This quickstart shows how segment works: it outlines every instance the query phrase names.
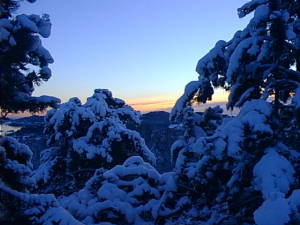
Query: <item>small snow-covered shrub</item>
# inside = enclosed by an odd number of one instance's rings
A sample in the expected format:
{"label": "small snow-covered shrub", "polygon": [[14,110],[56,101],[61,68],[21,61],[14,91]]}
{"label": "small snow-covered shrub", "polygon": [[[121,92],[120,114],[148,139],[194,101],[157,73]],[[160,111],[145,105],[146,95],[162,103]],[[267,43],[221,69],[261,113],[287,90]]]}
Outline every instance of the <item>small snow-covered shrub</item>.
{"label": "small snow-covered shrub", "polygon": [[83,189],[67,197],[61,199],[62,205],[77,219],[87,224],[97,224],[101,222],[109,224],[153,224],[158,217],[160,212],[162,193],[168,188],[173,188],[170,180],[172,176],[167,177],[168,175],[161,176],[149,163],[144,162],[142,158],[138,156],[133,156],[125,161],[123,165],[118,165],[109,170],[98,169],[92,178],[88,181]]}
{"label": "small snow-covered shrub", "polygon": [[[10,197],[10,200],[19,204],[13,209],[14,214],[6,214],[3,221],[2,219],[0,224],[20,225],[20,224],[25,225],[74,225],[84,225],[75,219],[68,211],[61,207],[59,203],[53,195],[49,194],[34,194],[19,192],[8,187],[0,185],[0,191],[6,195]],[[3,213],[3,211],[0,212]]]}

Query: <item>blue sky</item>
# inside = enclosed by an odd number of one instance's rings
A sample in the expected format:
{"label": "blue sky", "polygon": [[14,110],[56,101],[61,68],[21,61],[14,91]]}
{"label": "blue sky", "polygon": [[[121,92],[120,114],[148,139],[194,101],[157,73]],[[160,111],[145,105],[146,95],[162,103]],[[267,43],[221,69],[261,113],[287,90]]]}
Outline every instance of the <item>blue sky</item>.
{"label": "blue sky", "polygon": [[[229,40],[237,30],[246,26],[249,18],[239,19],[235,10],[246,2],[242,0],[230,0],[226,1],[218,0],[98,0],[75,0],[71,1],[55,0],[38,0],[33,4],[23,2],[18,13],[50,14],[52,25],[52,33],[50,38],[43,40],[44,45],[51,53],[55,61],[51,67],[53,74],[51,79],[36,89],[35,95],[45,94],[60,97],[64,101],[73,96],[78,96],[83,100],[92,94],[94,88],[106,88],[111,90],[115,96],[124,99],[138,109],[145,111],[169,108],[182,93],[186,83],[197,78],[195,71],[197,61],[211,49],[219,39]],[[214,101],[219,101],[222,97],[223,92],[218,92]]]}

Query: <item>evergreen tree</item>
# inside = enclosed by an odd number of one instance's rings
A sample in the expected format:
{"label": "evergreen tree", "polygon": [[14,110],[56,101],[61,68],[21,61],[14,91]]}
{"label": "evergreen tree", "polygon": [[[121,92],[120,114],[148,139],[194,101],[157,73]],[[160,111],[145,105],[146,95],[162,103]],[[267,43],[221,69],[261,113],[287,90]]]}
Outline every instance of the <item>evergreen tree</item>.
{"label": "evergreen tree", "polygon": [[273,0],[264,1],[260,0],[253,0],[238,9],[239,16],[243,17],[254,11],[254,15],[250,22],[244,30],[236,32],[232,40],[228,42],[223,41],[219,41],[213,49],[199,61],[196,70],[199,74],[199,80],[192,82],[186,86],[185,93],[177,102],[172,114],[175,115],[188,105],[193,101],[204,103],[211,98],[213,93],[212,86],[217,87],[221,87],[231,91],[227,106],[228,108],[241,107],[247,100],[260,98],[265,99],[272,97],[274,98],[274,106],[278,107],[292,99],[298,102],[298,91],[296,91],[299,86],[300,77],[299,72],[293,69],[293,65],[299,61],[296,53],[299,46],[299,22],[297,18],[297,6],[295,1]]}
{"label": "evergreen tree", "polygon": [[11,137],[0,137],[0,168],[1,172],[0,177],[0,224],[21,225],[29,225],[33,224],[37,225],[62,224],[60,225],[67,224],[71,225],[76,224],[80,225],[81,223],[75,220],[70,213],[60,206],[60,205],[53,195],[41,194],[32,194],[31,191],[35,185],[34,179],[32,179],[32,166],[31,161],[32,157],[32,153],[28,146],[20,143],[15,139]]}
{"label": "evergreen tree", "polygon": [[[0,102],[1,116],[5,116],[11,112],[25,111],[36,112],[43,110],[50,106],[56,107],[60,100],[54,97],[46,96],[34,97],[32,94],[34,90],[34,85],[40,85],[43,81],[47,81],[51,76],[51,71],[48,66],[53,60],[50,54],[42,45],[40,37],[46,38],[50,36],[51,25],[49,15],[37,16],[39,15],[21,15],[13,16],[12,13],[19,8],[19,1],[11,0],[6,0],[0,2],[0,97]],[[29,2],[34,2],[33,0]]]}
{"label": "evergreen tree", "polygon": [[[190,108],[193,102],[205,103],[212,98],[213,92],[212,87],[221,87],[231,91],[227,104],[227,108],[241,107],[241,111],[237,117],[223,122],[211,136],[206,136],[194,134],[189,136],[189,141],[182,145],[178,155],[175,168],[177,176],[178,193],[172,197],[174,202],[181,194],[186,193],[190,203],[183,214],[181,212],[166,219],[170,221],[182,220],[184,224],[254,224],[262,225],[275,224],[298,224],[299,206],[298,194],[299,183],[295,176],[299,168],[298,150],[299,146],[296,140],[290,139],[299,137],[299,125],[296,121],[299,116],[299,90],[300,80],[298,51],[299,47],[298,20],[299,5],[298,1],[278,0],[254,0],[247,3],[238,10],[240,18],[254,11],[253,17],[245,29],[236,33],[230,42],[219,41],[213,49],[199,61],[196,69],[199,74],[199,80],[191,82],[186,86],[184,95],[178,100],[171,114],[171,120],[180,123],[184,122],[186,117],[195,119],[195,114]],[[280,213],[276,210],[281,209]]]}
{"label": "evergreen tree", "polygon": [[32,152],[26,145],[18,143],[16,139],[9,137],[0,137],[0,168],[1,172],[0,177],[0,223],[14,223],[19,221],[22,208],[23,207],[22,202],[14,200],[10,194],[8,194],[6,190],[13,190],[16,192],[28,193],[29,191],[34,185],[33,179],[30,178],[32,171],[32,166],[31,162]]}
{"label": "evergreen tree", "polygon": [[[182,114],[176,115],[181,117],[171,118],[171,120],[176,121],[181,121],[180,124],[175,125],[175,129],[183,130],[183,136],[173,143],[171,147],[171,158],[173,163],[175,163],[177,158],[180,151],[184,148],[190,143],[194,142],[197,138],[205,136],[209,136],[213,135],[218,126],[222,123],[224,115],[222,114],[223,110],[220,106],[212,107],[207,108],[204,112],[195,112],[191,106],[187,106],[189,107],[184,108]],[[170,114],[173,115],[175,114]]]}
{"label": "evergreen tree", "polygon": [[158,216],[158,212],[161,204],[161,199],[163,191],[167,189],[166,185],[170,189],[172,177],[167,174],[161,176],[149,163],[145,163],[141,157],[137,156],[132,156],[125,161],[123,165],[118,165],[109,170],[98,169],[92,178],[88,181],[83,189],[61,200],[63,206],[72,213],[75,218],[86,224],[97,224],[101,222],[108,224],[149,224],[153,224]]}
{"label": "evergreen tree", "polygon": [[88,98],[86,103],[83,106],[78,98],[73,98],[68,102],[61,105],[60,108],[49,111],[45,119],[46,123],[45,129],[45,133],[48,137],[48,143],[51,147],[42,152],[41,165],[35,173],[39,188],[43,193],[53,193],[57,195],[70,193],[78,190],[83,187],[85,182],[91,177],[96,169],[100,168],[109,169],[116,165],[121,164],[129,157],[135,155],[140,155],[147,161],[154,164],[156,159],[153,154],[148,148],[138,132],[128,129],[125,125],[130,122],[139,122],[139,113],[135,111],[121,99],[113,98],[110,91],[103,89],[97,89],[92,97]]}
{"label": "evergreen tree", "polygon": [[185,146],[180,152],[177,160],[175,169],[178,176],[177,185],[181,187],[181,192],[186,193],[190,201],[190,208],[186,215],[179,214],[179,217],[185,216],[191,220],[199,221],[203,223],[213,220],[213,224],[224,224],[253,223],[253,211],[260,206],[262,199],[259,193],[253,188],[251,177],[253,163],[259,160],[264,153],[264,149],[268,146],[272,146],[273,138],[273,131],[271,127],[271,118],[272,108],[270,104],[260,100],[255,100],[245,104],[238,116],[222,124],[213,135],[206,137],[201,137]]}

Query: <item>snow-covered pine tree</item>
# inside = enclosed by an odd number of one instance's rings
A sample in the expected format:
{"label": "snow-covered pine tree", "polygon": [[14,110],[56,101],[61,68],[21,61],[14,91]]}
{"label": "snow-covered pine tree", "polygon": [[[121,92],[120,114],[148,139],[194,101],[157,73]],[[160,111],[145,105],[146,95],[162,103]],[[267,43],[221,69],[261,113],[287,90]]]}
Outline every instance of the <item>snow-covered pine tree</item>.
{"label": "snow-covered pine tree", "polygon": [[[180,124],[175,125],[174,128],[175,129],[183,130],[183,136],[173,143],[171,147],[171,157],[173,164],[175,163],[179,153],[182,149],[186,147],[190,143],[194,142],[197,138],[205,136],[209,136],[213,134],[216,129],[222,122],[224,117],[223,113],[223,109],[219,106],[211,107],[207,108],[204,112],[195,112],[191,105],[183,109],[182,113],[178,114],[171,118],[171,120],[174,124],[175,121]],[[174,116],[173,112],[170,116]]]}
{"label": "snow-covered pine tree", "polygon": [[[300,61],[296,51],[299,47],[298,21],[299,5],[298,1],[278,0],[254,0],[247,3],[238,10],[240,18],[254,11],[253,17],[245,29],[236,33],[230,42],[219,41],[216,45],[207,55],[200,59],[196,69],[199,74],[199,80],[191,82],[186,86],[185,93],[177,102],[172,111],[171,119],[183,118],[194,100],[203,103],[212,98],[212,87],[222,87],[230,91],[227,107],[231,109],[235,107],[241,107],[241,111],[237,117],[223,122],[213,135],[205,137],[192,138],[180,152],[176,163],[177,183],[181,194],[186,193],[191,202],[189,210],[184,214],[179,216],[173,215],[169,221],[180,219],[186,224],[200,223],[207,224],[251,224],[255,223],[259,225],[300,223],[297,219],[299,204],[298,193],[299,183],[295,176],[295,171],[299,171],[299,145],[295,144],[298,140],[286,141],[286,138],[299,133],[299,126],[295,122],[299,112],[299,95],[300,73],[292,67]],[[294,128],[293,133],[289,128],[292,123]],[[279,208],[283,208],[280,213],[276,213]],[[277,169],[274,163],[280,164]],[[189,112],[189,118],[194,116]]]}
{"label": "snow-covered pine tree", "polygon": [[5,193],[5,195],[9,196],[10,200],[14,202],[17,208],[13,208],[14,212],[13,216],[5,214],[6,211],[1,212],[5,216],[4,220],[0,220],[1,224],[20,225],[20,224],[25,225],[72,225],[74,224],[79,225],[83,225],[80,221],[76,220],[68,211],[61,206],[53,194],[35,194],[20,192],[17,191],[5,186],[0,186],[1,192]]}
{"label": "snow-covered pine tree", "polygon": [[0,137],[0,168],[1,172],[0,177],[0,223],[5,224],[10,224],[20,222],[20,215],[22,211],[23,206],[21,201],[15,201],[14,198],[5,190],[12,190],[16,192],[28,193],[30,188],[32,188],[34,185],[33,179],[30,178],[32,171],[32,166],[31,161],[32,153],[30,149],[25,145],[20,143],[15,139],[11,137]]}
{"label": "snow-covered pine tree", "polygon": [[299,47],[299,22],[297,18],[297,10],[295,10],[295,1],[278,1],[279,6],[274,6],[276,1],[266,0],[253,0],[238,9],[240,18],[254,11],[254,15],[250,22],[244,30],[236,32],[232,40],[228,42],[223,41],[219,41],[213,49],[199,61],[196,70],[199,74],[199,81],[192,81],[186,87],[184,95],[177,101],[176,105],[173,109],[173,117],[182,111],[192,100],[201,103],[206,103],[207,100],[211,100],[213,92],[212,87],[221,87],[231,91],[227,107],[230,108],[242,106],[244,102],[250,99],[261,98],[266,99],[270,97],[274,97],[274,104],[286,103],[292,98],[296,101],[298,95],[296,94],[299,83],[299,73],[292,68],[298,60],[296,51]]}
{"label": "snow-covered pine tree", "polygon": [[272,108],[271,104],[261,100],[254,100],[246,103],[237,117],[227,120],[217,129],[213,135],[200,137],[194,141],[189,143],[179,154],[176,164],[175,170],[178,177],[177,182],[179,192],[179,196],[186,193],[190,201],[190,208],[187,214],[179,214],[179,218],[189,225],[188,220],[204,223],[221,224],[251,223],[253,219],[252,213],[258,208],[262,201],[261,194],[252,186],[252,174],[253,164],[260,159],[264,153],[266,146],[272,145],[273,139],[273,131],[271,128]]}
{"label": "snow-covered pine tree", "polygon": [[153,164],[155,163],[155,156],[148,148],[139,133],[133,130],[128,129],[126,124],[130,122],[139,122],[139,113],[126,104],[123,100],[112,97],[111,92],[105,89],[97,89],[92,97],[88,98],[86,103],[82,105],[78,98],[73,98],[56,109],[49,111],[45,118],[46,123],[45,128],[45,133],[48,137],[48,143],[51,147],[42,152],[41,165],[35,173],[39,188],[43,193],[53,193],[57,195],[65,194],[69,194],[82,188],[87,180],[91,177],[96,169],[100,168],[109,169],[116,165],[121,164],[129,157],[135,155],[139,155],[145,160]]}
{"label": "snow-covered pine tree", "polygon": [[[50,194],[23,194],[12,192],[10,193],[17,199],[21,199],[27,206],[22,215],[23,219],[22,221],[22,225],[53,225],[85,225],[77,220],[64,208],[60,204],[57,200],[54,195]],[[20,224],[15,224],[18,225]]]}
{"label": "snow-covered pine tree", "polygon": [[35,184],[31,176],[32,174],[32,166],[31,161],[32,157],[32,153],[28,146],[20,143],[15,139],[11,137],[0,137],[0,218],[0,224],[21,225],[29,225],[33,224],[37,225],[56,224],[62,225],[67,224],[71,225],[76,224],[80,225],[81,223],[73,218],[71,214],[61,207],[53,195],[41,194],[34,194],[30,193]]}
{"label": "snow-covered pine tree", "polygon": [[[51,71],[48,66],[49,63],[53,63],[53,59],[48,51],[42,45],[40,37],[46,38],[50,36],[51,25],[49,15],[37,16],[39,15],[21,15],[13,16],[12,13],[18,9],[20,1],[14,0],[6,0],[0,2],[0,97],[0,104],[1,116],[5,116],[10,112],[26,111],[35,112],[43,110],[50,106],[55,108],[60,101],[58,98],[47,96],[34,97],[32,94],[34,90],[34,85],[40,85],[43,81],[47,81],[51,76]],[[30,2],[34,2],[34,0],[27,0]]]}
{"label": "snow-covered pine tree", "polygon": [[170,173],[165,174],[162,176],[148,163],[144,162],[142,158],[138,156],[132,156],[125,161],[123,165],[118,165],[109,170],[98,169],[92,178],[88,181],[83,189],[67,197],[61,199],[61,204],[77,219],[86,224],[97,224],[101,222],[107,224],[145,224],[154,224],[162,203],[161,199],[164,190],[171,190],[175,188],[174,182]]}

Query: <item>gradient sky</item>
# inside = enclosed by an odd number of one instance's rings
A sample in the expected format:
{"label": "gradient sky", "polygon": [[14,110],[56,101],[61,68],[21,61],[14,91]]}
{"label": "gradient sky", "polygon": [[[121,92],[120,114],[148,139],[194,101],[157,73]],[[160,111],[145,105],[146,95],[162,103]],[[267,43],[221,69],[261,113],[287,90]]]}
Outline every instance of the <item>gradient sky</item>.
{"label": "gradient sky", "polygon": [[[47,94],[59,97],[64,101],[71,97],[76,96],[85,101],[86,97],[92,95],[94,88],[105,88],[110,89],[115,97],[121,98],[138,110],[146,111],[170,108],[178,97],[183,93],[184,87],[189,81],[197,79],[195,68],[198,60],[210,50],[219,39],[229,40],[237,30],[242,29],[250,18],[239,19],[235,10],[247,1],[243,0],[101,0],[38,0],[33,4],[23,2],[18,13],[50,14],[52,25],[52,33],[50,38],[43,40],[44,45],[51,53],[55,61],[51,66],[53,75],[51,79],[36,89],[35,95]],[[226,94],[222,91],[217,91],[214,101],[224,101]]]}

